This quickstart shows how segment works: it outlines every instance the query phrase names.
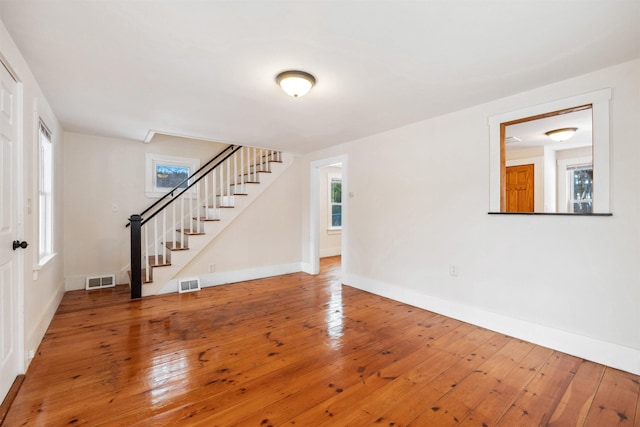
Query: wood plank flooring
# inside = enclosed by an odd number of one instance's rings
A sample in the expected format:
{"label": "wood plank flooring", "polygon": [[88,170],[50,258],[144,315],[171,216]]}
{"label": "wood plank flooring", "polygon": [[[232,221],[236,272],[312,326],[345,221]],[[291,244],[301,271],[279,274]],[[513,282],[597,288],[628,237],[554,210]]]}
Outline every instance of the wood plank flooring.
{"label": "wood plank flooring", "polygon": [[196,293],[166,295],[135,301],[128,300],[128,286],[104,290],[67,292],[27,373],[25,381],[7,415],[4,426],[295,426],[597,426],[640,426],[639,377],[339,284],[339,257],[323,259],[321,275],[312,276],[301,273],[205,289]]}

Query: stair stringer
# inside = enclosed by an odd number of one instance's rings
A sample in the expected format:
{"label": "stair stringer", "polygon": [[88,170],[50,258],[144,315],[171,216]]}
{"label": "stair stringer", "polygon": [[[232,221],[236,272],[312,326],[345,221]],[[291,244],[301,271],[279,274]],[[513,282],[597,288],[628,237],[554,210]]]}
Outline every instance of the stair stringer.
{"label": "stair stringer", "polygon": [[177,280],[179,273],[199,254],[250,205],[268,188],[293,164],[294,158],[293,154],[282,153],[282,163],[272,162],[271,167],[271,173],[259,173],[260,184],[247,184],[249,190],[247,195],[235,196],[235,206],[231,208],[220,208],[220,221],[201,221],[205,234],[188,236],[189,249],[182,251],[171,251],[171,266],[153,267],[153,282],[144,284],[142,288],[142,297],[147,296],[178,292]]}

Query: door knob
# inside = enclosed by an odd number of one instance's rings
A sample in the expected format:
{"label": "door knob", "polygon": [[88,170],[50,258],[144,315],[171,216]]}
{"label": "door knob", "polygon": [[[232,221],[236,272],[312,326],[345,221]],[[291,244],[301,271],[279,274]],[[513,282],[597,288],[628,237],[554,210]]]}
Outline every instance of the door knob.
{"label": "door knob", "polygon": [[20,242],[19,240],[14,240],[13,243],[13,249],[14,251],[19,248],[26,249],[28,245],[29,244],[25,241]]}

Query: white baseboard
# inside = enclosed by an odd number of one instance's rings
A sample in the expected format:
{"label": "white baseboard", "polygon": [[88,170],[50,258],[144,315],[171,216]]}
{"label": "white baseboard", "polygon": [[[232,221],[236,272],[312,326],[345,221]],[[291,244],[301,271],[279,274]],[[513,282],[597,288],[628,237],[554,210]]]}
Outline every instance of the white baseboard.
{"label": "white baseboard", "polygon": [[[208,273],[199,276],[201,288],[216,286],[233,283],[270,277],[299,272],[303,271],[301,262],[294,263],[268,266],[225,272]],[[173,279],[157,294],[162,294],[178,292],[178,279]]]}
{"label": "white baseboard", "polygon": [[321,258],[341,255],[341,247],[336,247],[334,248],[320,248],[319,253],[319,257]]}
{"label": "white baseboard", "polygon": [[31,361],[28,356],[30,350],[36,351],[42,340],[57,310],[64,295],[63,282],[59,284],[58,292],[51,294],[44,308],[40,310],[38,317],[35,322],[31,322],[31,328],[26,333],[24,345],[25,345],[24,354],[24,367],[26,371]]}
{"label": "white baseboard", "polygon": [[[114,274],[113,272],[109,273],[103,273],[96,273],[84,275],[80,275],[66,276],[64,280],[65,291],[81,290],[85,290],[86,286],[86,280],[87,276],[102,276],[107,275]],[[130,284],[129,274],[128,275],[128,271],[120,271],[115,273],[115,279],[117,285],[126,284]]]}
{"label": "white baseboard", "polygon": [[413,290],[392,285],[356,275],[350,274],[345,279],[344,283],[350,286],[417,307],[453,318],[546,347],[638,375],[640,375],[640,350],[561,330],[531,322],[487,311],[463,304],[430,296]]}
{"label": "white baseboard", "polygon": [[115,273],[116,278],[115,276],[116,284],[119,285],[126,284],[130,284],[130,277],[127,269],[126,271],[120,271]]}
{"label": "white baseboard", "polygon": [[66,276],[64,279],[65,291],[80,290],[85,289],[86,280],[86,276]]}
{"label": "white baseboard", "polygon": [[294,263],[261,267],[225,272],[213,273],[202,275],[200,277],[202,287],[214,286],[270,277],[299,272],[302,271],[301,267],[301,263]]}
{"label": "white baseboard", "polygon": [[312,274],[313,275],[318,273],[314,273],[313,269],[311,264],[309,263],[302,262],[301,265],[301,271],[308,274]]}

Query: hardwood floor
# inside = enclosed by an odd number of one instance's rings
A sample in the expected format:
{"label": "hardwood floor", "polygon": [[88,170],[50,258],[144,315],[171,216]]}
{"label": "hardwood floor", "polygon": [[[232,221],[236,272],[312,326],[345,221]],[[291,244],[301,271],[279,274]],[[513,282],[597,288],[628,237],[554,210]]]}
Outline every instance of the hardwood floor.
{"label": "hardwood floor", "polygon": [[640,426],[639,377],[374,295],[339,284],[339,257],[323,259],[321,275],[295,274],[205,289],[197,293],[167,295],[129,302],[128,287],[95,291],[67,292],[28,371],[25,380],[5,420],[5,426],[51,426],[74,425],[109,426],[268,426],[285,425],[308,426],[540,426]]}

